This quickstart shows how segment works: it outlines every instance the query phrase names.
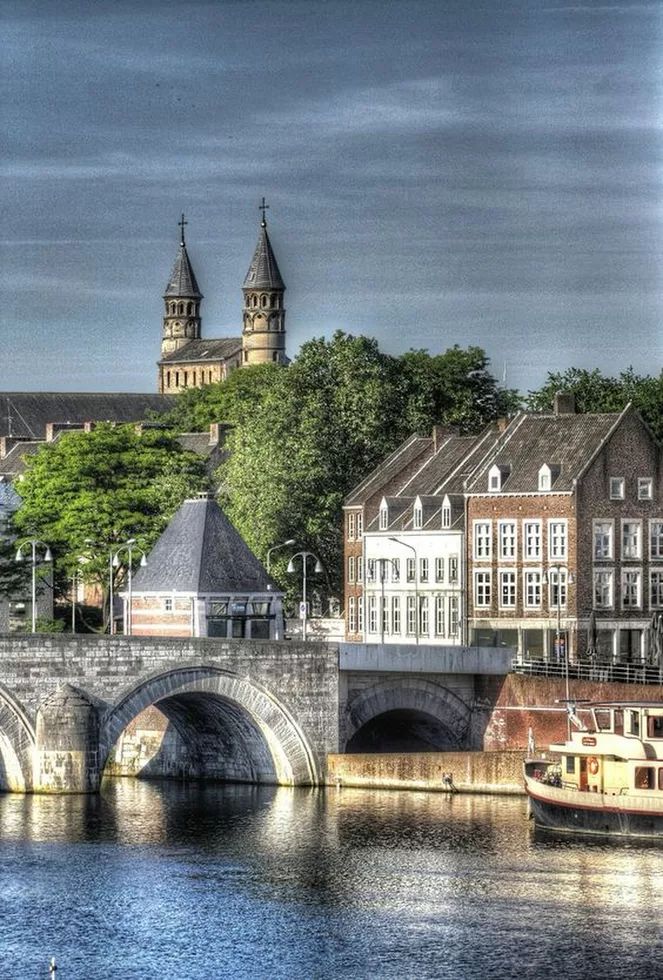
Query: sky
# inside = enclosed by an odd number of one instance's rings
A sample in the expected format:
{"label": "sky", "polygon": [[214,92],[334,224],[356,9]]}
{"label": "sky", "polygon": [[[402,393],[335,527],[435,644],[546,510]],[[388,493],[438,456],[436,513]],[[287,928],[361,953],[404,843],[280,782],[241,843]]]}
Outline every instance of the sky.
{"label": "sky", "polygon": [[454,344],[483,346],[497,378],[524,391],[543,385],[548,372],[579,366],[616,374],[630,365],[640,373],[659,373],[663,364],[663,179],[662,154],[663,0],[567,3],[563,0],[380,0],[268,2],[0,0],[2,276],[0,390],[155,391],[165,287],[178,249],[180,212],[186,212],[188,249],[203,295],[203,336],[238,336],[241,332],[242,285],[257,239],[261,196],[267,198],[269,232],[286,286],[288,354],[293,358],[304,341],[340,330],[373,336],[388,354],[423,348],[435,355]]}

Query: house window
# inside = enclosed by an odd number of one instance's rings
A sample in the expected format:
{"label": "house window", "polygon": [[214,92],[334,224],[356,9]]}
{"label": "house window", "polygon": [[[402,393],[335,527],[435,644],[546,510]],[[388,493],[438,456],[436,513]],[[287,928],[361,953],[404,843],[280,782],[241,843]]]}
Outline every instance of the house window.
{"label": "house window", "polygon": [[593,528],[593,554],[595,560],[609,560],[613,559],[613,521],[594,521]]}
{"label": "house window", "polygon": [[435,579],[436,583],[442,583],[444,580],[444,557],[435,557]]}
{"label": "house window", "polygon": [[538,482],[538,487],[539,491],[549,491],[551,488],[551,472],[549,467],[545,464],[539,469]]}
{"label": "house window", "polygon": [[366,572],[366,580],[369,584],[375,582],[375,559],[367,559]]}
{"label": "house window", "polygon": [[413,525],[415,529],[421,529],[423,524],[423,518],[422,509],[420,505],[414,507],[413,518]]}
{"label": "house window", "polygon": [[650,558],[654,560],[657,559],[663,559],[663,521],[650,521],[649,527],[650,531]]}
{"label": "house window", "polygon": [[420,558],[420,582],[428,582],[429,566],[429,562],[428,558]]}
{"label": "house window", "polygon": [[383,634],[389,634],[389,603],[387,597],[382,596],[380,601],[381,609],[381,628]]}
{"label": "house window", "polygon": [[453,556],[449,558],[449,584],[457,584],[458,580],[458,556]]}
{"label": "house window", "polygon": [[429,608],[428,597],[426,596],[420,598],[420,605],[419,609],[420,619],[419,630],[421,636],[429,636]]}
{"label": "house window", "polygon": [[416,631],[416,613],[415,596],[407,596],[407,634],[414,635]]}
{"label": "house window", "polygon": [[540,608],[542,599],[541,593],[542,581],[542,575],[540,571],[525,571],[525,604],[527,608]]}
{"label": "house window", "polygon": [[651,477],[646,477],[642,478],[638,478],[638,500],[651,500],[653,496],[653,481]]}
{"label": "house window", "polygon": [[625,481],[623,477],[610,477],[609,490],[610,499],[615,500],[623,500],[625,495]]}
{"label": "house window", "polygon": [[415,559],[413,558],[406,558],[406,578],[407,582],[411,583],[415,581],[416,570]]}
{"label": "house window", "polygon": [[358,556],[356,560],[356,580],[358,584],[363,583],[364,577],[364,565],[363,556]]}
{"label": "house window", "polygon": [[435,596],[435,632],[436,636],[443,636],[445,628],[445,600],[443,596]]}
{"label": "house window", "polygon": [[173,597],[166,597],[164,600],[164,610],[167,612],[173,612]]}
{"label": "house window", "polygon": [[489,492],[499,492],[502,488],[504,480],[508,477],[510,469],[509,465],[500,466],[496,464],[491,467],[488,476],[488,486]]}
{"label": "house window", "polygon": [[451,527],[451,508],[449,504],[444,504],[442,511],[442,528],[446,529]]}
{"label": "house window", "polygon": [[356,534],[357,538],[361,538],[363,531],[363,513],[356,513]]}
{"label": "house window", "polygon": [[364,625],[364,606],[362,598],[358,596],[357,611],[357,619],[358,627],[357,631],[359,634],[363,633]]}
{"label": "house window", "polygon": [[400,558],[394,558],[391,560],[392,574],[392,581],[397,584],[400,580]]}
{"label": "house window", "polygon": [[356,567],[356,559],[353,555],[348,558],[348,583],[351,584],[355,583]]}
{"label": "house window", "polygon": [[356,516],[353,512],[348,515],[348,540],[355,540],[356,534]]}
{"label": "house window", "polygon": [[353,596],[348,599],[348,631],[354,635],[357,631],[357,606],[356,597]]}
{"label": "house window", "polygon": [[557,570],[551,570],[549,574],[549,609],[565,608],[567,604],[567,572],[564,568]]}
{"label": "house window", "polygon": [[541,521],[528,521],[524,522],[523,530],[524,540],[524,556],[525,560],[540,560],[541,556]]}
{"label": "house window", "polygon": [[375,596],[371,595],[368,599],[368,631],[373,634],[377,633],[377,602]]}
{"label": "house window", "polygon": [[400,596],[393,596],[391,600],[392,622],[392,634],[401,634],[401,613]]}
{"label": "house window", "polygon": [[650,608],[659,608],[663,607],[663,571],[650,571]]}
{"label": "house window", "polygon": [[491,555],[491,522],[475,522],[474,527],[474,556],[476,560],[490,559]]}
{"label": "house window", "polygon": [[641,571],[633,569],[622,569],[622,606],[624,609],[637,608],[641,607]]}
{"label": "house window", "polygon": [[482,608],[489,607],[491,603],[491,571],[475,572],[475,606]]}
{"label": "house window", "polygon": [[451,596],[449,602],[449,636],[454,637],[458,636],[459,626],[459,601],[458,596]]}
{"label": "house window", "polygon": [[549,555],[551,559],[566,559],[567,555],[567,525],[566,521],[549,521]]}
{"label": "house window", "polygon": [[501,559],[514,559],[516,556],[516,524],[512,521],[501,521],[499,524],[499,555]]}
{"label": "house window", "polygon": [[516,604],[516,571],[502,571],[500,574],[500,606],[503,608],[514,608]]}
{"label": "house window", "polygon": [[641,523],[638,521],[624,521],[622,524],[622,560],[632,560],[641,558]]}
{"label": "house window", "polygon": [[594,608],[601,609],[613,607],[613,586],[614,576],[612,570],[600,569],[594,571],[594,575],[593,579],[594,585]]}
{"label": "house window", "polygon": [[387,507],[381,507],[379,513],[379,530],[386,530],[388,527],[388,511]]}

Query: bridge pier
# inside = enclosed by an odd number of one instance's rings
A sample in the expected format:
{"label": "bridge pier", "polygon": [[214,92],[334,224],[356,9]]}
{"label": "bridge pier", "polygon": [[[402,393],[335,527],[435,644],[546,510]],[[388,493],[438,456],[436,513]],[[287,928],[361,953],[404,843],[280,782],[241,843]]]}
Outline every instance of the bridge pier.
{"label": "bridge pier", "polygon": [[36,720],[36,741],[34,750],[33,792],[58,794],[75,793],[93,793],[98,791],[100,783],[99,760],[99,721],[97,709],[84,692],[68,684],[60,686],[42,702],[37,711]]}

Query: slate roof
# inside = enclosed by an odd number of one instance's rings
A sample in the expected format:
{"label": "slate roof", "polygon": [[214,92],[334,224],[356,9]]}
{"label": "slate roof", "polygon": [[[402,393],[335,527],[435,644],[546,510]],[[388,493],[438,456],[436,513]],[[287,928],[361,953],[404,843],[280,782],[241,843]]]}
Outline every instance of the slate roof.
{"label": "slate roof", "polygon": [[15,477],[24,471],[26,467],[24,461],[24,457],[33,455],[45,444],[44,441],[22,441],[14,445],[7,453],[5,457],[0,459],[0,477],[6,477],[11,478]]}
{"label": "slate roof", "polygon": [[471,493],[488,493],[488,473],[493,465],[510,467],[510,471],[501,488],[502,493],[522,493],[537,492],[539,471],[543,464],[560,466],[559,475],[552,485],[551,492],[570,492],[573,488],[573,481],[581,476],[587,465],[625,413],[539,415],[520,413],[512,421],[467,483],[467,491]]}
{"label": "slate roof", "polygon": [[286,288],[280,273],[267,231],[265,222],[263,220],[261,227],[256,248],[248,271],[243,284],[243,289],[251,289],[262,288],[282,290]]}
{"label": "slate roof", "polygon": [[242,349],[242,337],[231,337],[217,339],[201,339],[193,340],[178,350],[170,352],[162,357],[160,364],[173,363],[204,362],[216,362],[230,358]]}
{"label": "slate roof", "polygon": [[199,289],[191,264],[185,244],[181,242],[179,248],[178,254],[163,298],[176,297],[202,299],[202,294]]}
{"label": "slate roof", "polygon": [[346,498],[344,502],[344,506],[356,506],[366,503],[376,494],[381,493],[383,488],[395,481],[395,485],[390,487],[390,495],[396,495],[402,490],[406,480],[404,476],[401,484],[398,483],[398,475],[404,471],[409,471],[409,467],[416,463],[417,459],[423,458],[432,451],[433,441],[431,437],[423,437],[412,435],[366,477]]}
{"label": "slate roof", "polygon": [[122,393],[100,392],[81,393],[69,392],[0,392],[0,436],[10,436],[10,418],[11,422],[11,435],[25,439],[44,440],[48,423],[82,423],[90,421],[136,422],[145,420],[152,413],[160,414],[170,411],[173,407],[177,396],[147,393]]}
{"label": "slate roof", "polygon": [[183,503],[147,557],[147,566],[139,568],[133,579],[133,593],[150,592],[180,592],[197,595],[221,595],[231,593],[263,593],[269,591],[281,595],[278,585],[270,577],[216,502],[211,498],[201,496]]}

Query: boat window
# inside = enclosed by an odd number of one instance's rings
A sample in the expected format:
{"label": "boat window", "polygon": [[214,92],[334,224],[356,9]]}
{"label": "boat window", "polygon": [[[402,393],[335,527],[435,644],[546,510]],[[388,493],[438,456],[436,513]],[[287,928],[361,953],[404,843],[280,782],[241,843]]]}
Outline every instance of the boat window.
{"label": "boat window", "polygon": [[663,738],[663,716],[650,716],[647,720],[647,729],[649,738]]}
{"label": "boat window", "polygon": [[650,790],[655,788],[654,767],[650,766],[639,766],[635,768],[635,773],[634,786],[638,789],[646,789]]}
{"label": "boat window", "polygon": [[575,774],[575,756],[566,756],[566,774]]}
{"label": "boat window", "polygon": [[597,729],[604,731],[610,730],[611,726],[611,722],[610,711],[606,709],[600,709],[595,711],[595,717]]}
{"label": "boat window", "polygon": [[614,732],[619,735],[623,735],[624,731],[624,726],[623,709],[616,709],[614,712]]}
{"label": "boat window", "polygon": [[659,768],[658,771],[658,788],[659,790],[663,790],[663,768]]}
{"label": "boat window", "polygon": [[630,730],[633,735],[639,736],[639,712],[635,711],[630,711]]}

